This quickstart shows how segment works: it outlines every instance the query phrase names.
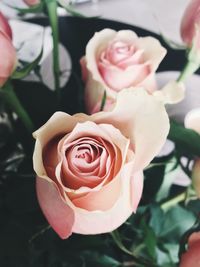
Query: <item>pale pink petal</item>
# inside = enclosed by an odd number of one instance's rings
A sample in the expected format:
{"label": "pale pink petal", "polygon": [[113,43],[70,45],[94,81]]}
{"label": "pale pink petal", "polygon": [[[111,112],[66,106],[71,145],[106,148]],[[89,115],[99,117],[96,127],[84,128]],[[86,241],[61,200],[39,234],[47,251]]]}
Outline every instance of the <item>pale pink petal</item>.
{"label": "pale pink petal", "polygon": [[[87,211],[82,209],[76,208],[74,209],[75,213],[75,223],[73,227],[73,233],[90,234],[97,234],[109,232],[113,231],[126,221],[133,212],[133,203],[139,202],[138,196],[132,195],[130,189],[131,183],[132,163],[130,164],[126,164],[121,174],[122,179],[121,192],[118,199],[114,205],[110,210],[104,211]],[[132,175],[132,179],[138,174],[140,178],[142,177],[140,173]],[[139,186],[134,189],[140,191],[140,190]]]}
{"label": "pale pink petal", "polygon": [[112,182],[111,182],[98,191],[88,193],[87,195],[79,198],[76,198],[73,202],[73,204],[77,207],[90,211],[96,210],[105,211],[110,210],[119,197],[121,193],[121,181],[120,177],[114,177]]}
{"label": "pale pink petal", "polygon": [[137,85],[137,84],[142,82],[150,73],[150,71],[149,66],[144,64],[131,66],[124,70],[112,65],[108,65],[102,64],[101,62],[98,64],[99,70],[107,86],[117,91],[119,91],[123,89],[121,88],[126,88]]}
{"label": "pale pink petal", "polygon": [[195,33],[195,25],[200,26],[200,1],[198,0],[191,0],[186,8],[182,18],[180,31],[183,41],[189,46],[193,45],[192,44]]}
{"label": "pale pink petal", "polygon": [[0,31],[1,31],[5,34],[12,40],[12,31],[10,26],[7,20],[3,14],[4,13],[0,12]]}
{"label": "pale pink petal", "polygon": [[166,140],[167,135],[169,130],[169,119],[163,104],[154,97],[148,94],[144,89],[140,88],[131,88],[123,90],[118,93],[117,101],[114,109],[110,112],[103,112],[95,114],[91,116],[93,121],[97,123],[109,123],[120,130],[125,137],[129,137],[135,153],[135,169],[142,169],[147,166],[156,154],[158,154]]}
{"label": "pale pink petal", "polygon": [[136,212],[139,202],[142,196],[143,188],[143,183],[144,179],[143,178],[143,173],[141,172],[136,173],[138,174],[133,175],[133,177],[131,177],[131,196],[132,202],[133,212]]}
{"label": "pale pink petal", "polygon": [[72,209],[63,201],[58,189],[54,183],[46,180],[42,178],[36,178],[36,183],[37,195],[40,206],[43,212],[49,223],[57,234],[63,239],[67,238],[72,234],[72,230],[74,222],[74,213]]}
{"label": "pale pink petal", "polygon": [[185,120],[184,123],[186,128],[188,128],[192,129],[198,133],[200,134],[200,108],[197,108],[192,110],[185,116]]}
{"label": "pale pink petal", "polygon": [[4,84],[6,80],[10,77],[14,70],[16,66],[17,61],[17,57],[15,49],[13,46],[9,37],[1,31],[0,32],[0,88]]}
{"label": "pale pink petal", "polygon": [[104,82],[100,74],[99,73],[97,65],[97,60],[101,52],[106,48],[108,43],[116,36],[116,31],[109,29],[105,29],[99,32],[96,32],[92,39],[91,38],[86,47],[86,53],[85,57],[87,65],[87,67],[91,74],[93,79],[101,83],[102,84],[104,84]]}

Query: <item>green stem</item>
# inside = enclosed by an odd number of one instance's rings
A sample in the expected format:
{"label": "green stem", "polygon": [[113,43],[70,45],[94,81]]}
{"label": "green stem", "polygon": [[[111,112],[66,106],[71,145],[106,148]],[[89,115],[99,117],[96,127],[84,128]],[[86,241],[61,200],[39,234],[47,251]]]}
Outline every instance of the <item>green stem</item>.
{"label": "green stem", "polygon": [[28,131],[31,133],[33,132],[34,128],[34,127],[33,123],[25,109],[23,107],[19,100],[14,91],[11,83],[9,82],[7,82],[5,86],[4,84],[4,87],[0,89],[1,91],[1,96],[6,103],[10,106],[12,110],[16,113],[23,123]]}
{"label": "green stem", "polygon": [[60,102],[60,78],[59,80],[60,73],[59,54],[59,33],[58,24],[57,5],[57,1],[55,0],[45,0],[48,13],[51,27],[52,31],[53,41],[53,68],[54,74],[55,90],[56,90],[58,105]]}
{"label": "green stem", "polygon": [[183,201],[185,201],[185,200],[187,196],[187,192],[183,192],[185,193],[182,193],[171,199],[167,201],[161,205],[161,209],[164,211],[166,211],[170,208]]}
{"label": "green stem", "polygon": [[195,73],[199,67],[199,63],[198,65],[197,62],[192,61],[188,60],[185,66],[179,76],[177,80],[177,82],[185,82],[187,78],[188,79],[193,73]]}

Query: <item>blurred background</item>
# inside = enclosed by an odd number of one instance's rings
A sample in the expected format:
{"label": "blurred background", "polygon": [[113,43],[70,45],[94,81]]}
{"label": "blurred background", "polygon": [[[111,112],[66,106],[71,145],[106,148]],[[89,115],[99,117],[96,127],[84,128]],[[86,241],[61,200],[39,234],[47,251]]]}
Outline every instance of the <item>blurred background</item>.
{"label": "blurred background", "polygon": [[[86,15],[91,16],[95,16],[97,15],[108,19],[115,20],[144,28],[145,29],[158,33],[162,31],[167,37],[175,41],[180,41],[179,33],[179,29],[180,19],[187,4],[190,0],[172,0],[168,1],[164,0],[72,0],[71,2],[77,11],[81,12]],[[5,6],[4,3],[14,6],[22,7],[24,5],[21,0],[3,0],[0,4],[0,10],[5,12],[10,17],[15,17],[15,12],[11,9]],[[66,14],[65,10],[60,9],[60,14],[64,15]],[[64,0],[62,1],[70,2],[69,0]]]}

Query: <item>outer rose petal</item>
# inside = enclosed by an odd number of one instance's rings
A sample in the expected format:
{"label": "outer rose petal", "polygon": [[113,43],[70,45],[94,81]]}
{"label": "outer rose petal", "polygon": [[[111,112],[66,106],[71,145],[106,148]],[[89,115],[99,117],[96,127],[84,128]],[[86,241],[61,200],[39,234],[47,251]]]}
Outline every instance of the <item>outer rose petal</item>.
{"label": "outer rose petal", "polygon": [[17,58],[15,49],[13,46],[9,37],[1,31],[0,32],[0,87],[3,86],[3,85],[12,73],[16,66]]}
{"label": "outer rose petal", "polygon": [[[104,122],[105,123],[110,123],[112,124],[121,131],[123,135],[130,138],[130,143],[134,145],[134,150],[135,154],[134,163],[135,170],[140,170],[147,166],[154,156],[158,154],[162,147],[165,142],[169,129],[169,119],[163,104],[154,97],[148,94],[144,89],[140,88],[128,88],[130,89],[125,89],[118,93],[117,101],[114,109],[110,112],[103,112],[92,115],[92,120],[98,123]],[[141,107],[146,107],[142,109]]]}
{"label": "outer rose petal", "polygon": [[0,13],[0,31],[1,31],[5,34],[11,39],[12,39],[12,31],[10,25],[9,25],[7,20],[1,12]]}
{"label": "outer rose petal", "polygon": [[161,102],[162,100],[164,104],[174,104],[178,103],[184,99],[185,95],[185,87],[184,83],[180,82],[173,81],[169,81],[161,90],[158,90],[154,92],[153,93],[154,96],[158,97],[158,98]]}
{"label": "outer rose petal", "polygon": [[[91,212],[76,208],[74,209],[75,213],[75,223],[73,226],[73,233],[90,234],[96,234],[109,232],[114,230],[127,220],[130,215],[132,214],[133,210],[133,206],[137,205],[141,196],[131,194],[130,188],[132,179],[137,179],[143,181],[143,176],[142,172],[135,173],[131,178],[132,167],[131,164],[125,167],[122,174],[124,179],[122,179],[122,183],[121,194],[119,198],[113,207],[109,210],[104,212],[100,211],[95,211]],[[138,192],[142,192],[141,183],[131,190],[138,190]]]}
{"label": "outer rose petal", "polygon": [[200,108],[196,108],[198,109],[194,109],[189,112],[185,117],[185,119],[184,123],[186,128],[188,128],[192,129],[198,133],[200,134]]}
{"label": "outer rose petal", "polygon": [[43,212],[49,223],[52,227],[58,234],[61,238],[68,238],[72,233],[72,228],[74,221],[74,213],[72,209],[63,201],[59,192],[56,186],[53,182],[49,182],[43,178],[39,178],[37,177],[36,183],[37,195],[40,206]]}

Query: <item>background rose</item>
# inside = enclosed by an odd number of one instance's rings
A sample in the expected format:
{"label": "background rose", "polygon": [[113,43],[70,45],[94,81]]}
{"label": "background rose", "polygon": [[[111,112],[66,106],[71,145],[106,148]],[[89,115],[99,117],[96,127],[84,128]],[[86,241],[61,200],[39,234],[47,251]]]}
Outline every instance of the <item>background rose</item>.
{"label": "background rose", "polygon": [[200,232],[196,232],[190,235],[188,242],[188,248],[186,252],[182,255],[179,267],[200,267]]}
{"label": "background rose", "polygon": [[166,51],[155,38],[149,37],[140,38],[132,31],[128,30],[124,30],[117,32],[110,29],[105,29],[93,35],[95,36],[88,42],[86,49],[86,55],[81,60],[83,78],[86,83],[85,101],[87,106],[87,110],[89,113],[93,113],[94,108],[101,100],[105,89],[106,91],[108,101],[113,101],[116,97],[117,92],[127,87],[142,85],[148,91],[151,93],[156,89],[156,86],[154,74],[159,64],[165,55]]}
{"label": "background rose", "polygon": [[119,93],[115,107],[112,112],[101,112],[91,116],[83,114],[77,114],[73,116],[60,112],[55,113],[46,124],[34,133],[36,140],[33,162],[37,177],[37,194],[39,202],[44,214],[51,225],[61,238],[67,238],[71,233],[92,234],[110,232],[122,224],[137,208],[142,193],[143,181],[142,171],[159,151],[165,141],[169,128],[168,117],[163,105],[141,88],[124,90]]}
{"label": "background rose", "polygon": [[16,66],[17,60],[16,52],[11,40],[12,35],[11,30],[5,18],[1,12],[0,14],[0,87],[4,86],[3,85],[10,76],[14,70]]}
{"label": "background rose", "polygon": [[36,5],[40,3],[40,0],[23,0],[27,5],[32,6]]}
{"label": "background rose", "polygon": [[0,31],[1,31],[5,34],[7,34],[8,38],[9,36],[11,40],[12,38],[12,31],[9,24],[7,20],[1,12],[0,13]]}
{"label": "background rose", "polygon": [[[200,0],[191,0],[184,13],[183,16],[181,23],[181,36],[184,42],[189,46],[191,46],[194,39],[196,32],[197,27],[199,33],[200,21]],[[197,42],[198,42],[197,46],[200,47],[200,41],[199,36]]]}

